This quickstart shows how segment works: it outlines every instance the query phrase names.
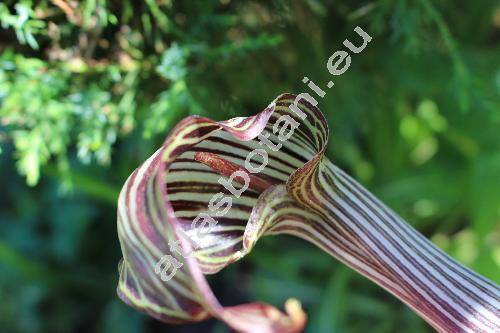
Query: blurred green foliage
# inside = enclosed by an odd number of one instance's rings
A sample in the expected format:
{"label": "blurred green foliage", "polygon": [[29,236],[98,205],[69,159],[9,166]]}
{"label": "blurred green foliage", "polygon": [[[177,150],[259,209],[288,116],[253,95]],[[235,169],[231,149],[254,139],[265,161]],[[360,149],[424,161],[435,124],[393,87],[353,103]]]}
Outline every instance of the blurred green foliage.
{"label": "blurred green foliage", "polygon": [[[256,113],[280,93],[307,91],[301,80],[305,75],[323,87],[330,79],[325,62],[359,24],[374,38],[367,49],[354,57],[349,71],[338,78],[319,105],[329,120],[332,134],[328,154],[422,232],[462,262],[495,281],[500,282],[500,44],[500,7],[496,1],[404,0],[354,1],[230,1],[137,1],[73,0],[7,1],[0,3],[0,179],[3,189],[0,200],[0,332],[226,332],[225,328],[214,320],[204,324],[173,327],[159,323],[123,305],[115,296],[118,260],[121,256],[115,229],[116,200],[119,189],[132,170],[151,154],[178,120],[193,113],[220,119]],[[430,328],[392,296],[305,242],[286,237],[264,238],[249,257],[209,279],[224,305],[259,299],[281,306],[288,297],[300,298],[310,316],[307,332],[399,332],[402,326],[409,332],[430,332]]]}

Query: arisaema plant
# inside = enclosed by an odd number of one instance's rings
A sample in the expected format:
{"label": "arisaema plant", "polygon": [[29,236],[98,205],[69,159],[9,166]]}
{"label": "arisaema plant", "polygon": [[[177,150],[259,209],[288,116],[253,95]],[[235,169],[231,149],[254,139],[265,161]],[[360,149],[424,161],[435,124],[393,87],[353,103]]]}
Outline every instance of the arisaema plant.
{"label": "arisaema plant", "polygon": [[120,275],[118,294],[124,302],[160,320],[171,323],[197,322],[212,317],[220,319],[235,331],[267,333],[276,332],[302,332],[307,319],[298,301],[287,301],[284,313],[264,302],[225,307],[220,304],[206,280],[205,275],[214,274],[249,253],[261,236],[285,234],[296,236],[312,243],[393,294],[440,332],[500,332],[499,313],[500,287],[465,267],[439,249],[324,156],[328,138],[328,126],[313,97],[307,94],[295,95],[285,94],[278,97],[262,112],[252,117],[242,117],[220,122],[194,116],[184,119],[174,128],[161,147],[130,176],[122,189],[118,204],[118,230],[123,256],[119,267]]}

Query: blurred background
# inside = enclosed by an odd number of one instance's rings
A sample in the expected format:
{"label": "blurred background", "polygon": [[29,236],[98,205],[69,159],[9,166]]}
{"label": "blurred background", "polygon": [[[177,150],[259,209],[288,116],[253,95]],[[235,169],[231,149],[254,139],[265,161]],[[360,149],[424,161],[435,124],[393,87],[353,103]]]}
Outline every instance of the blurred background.
{"label": "blurred background", "polygon": [[[362,53],[353,56],[350,69],[338,79],[319,105],[327,117],[332,130],[328,153],[335,163],[344,168],[431,240],[463,263],[498,283],[500,276],[500,6],[497,1],[406,0],[354,1],[234,1],[154,0],[138,1],[74,0],[6,1],[0,2],[0,260],[0,332],[228,332],[222,324],[212,321],[196,325],[166,326],[120,303],[115,292],[118,278],[117,265],[121,256],[116,230],[116,199],[127,176],[159,146],[177,120],[194,113],[219,120],[259,112],[280,93],[308,91],[301,80],[305,75],[322,87],[331,79],[325,63],[346,37],[355,42],[353,28],[359,25],[374,38]],[[388,293],[303,241],[287,237],[261,239],[252,254],[209,280],[224,305],[260,299],[280,307],[289,296],[299,298],[310,317],[307,332],[402,332],[432,332],[426,324]]]}

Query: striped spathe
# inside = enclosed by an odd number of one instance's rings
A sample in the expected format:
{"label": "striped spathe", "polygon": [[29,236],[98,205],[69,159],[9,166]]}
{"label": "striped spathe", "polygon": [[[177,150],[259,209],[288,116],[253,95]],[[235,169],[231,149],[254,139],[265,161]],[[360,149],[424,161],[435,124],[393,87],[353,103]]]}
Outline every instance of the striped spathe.
{"label": "striped spathe", "polygon": [[[118,203],[118,231],[123,257],[119,267],[120,275],[118,294],[126,303],[163,321],[176,323],[200,321],[213,316],[224,321],[233,329],[244,332],[301,332],[305,324],[306,317],[297,301],[291,300],[285,305],[286,314],[265,303],[254,303],[231,307],[223,307],[212,292],[205,278],[205,274],[214,274],[230,264],[242,258],[253,248],[260,237],[266,235],[289,234],[309,241],[395,295],[439,332],[500,332],[499,313],[500,287],[460,264],[435,246],[354,180],[324,157],[329,134],[327,123],[321,112],[309,102],[291,94],[283,94],[276,98],[265,110],[253,117],[242,117],[219,123],[202,117],[188,117],[178,124],[166,139],[162,147],[131,175],[124,185]],[[254,177],[260,177],[267,188],[251,186],[238,197],[232,196],[220,182],[221,170],[200,162],[199,156],[215,156],[230,166],[244,166],[247,157],[254,149],[266,149],[268,165]],[[155,271],[155,265],[167,253],[180,265],[171,280],[163,281]],[[200,213],[213,214],[218,224],[200,239],[192,222]],[[281,140],[276,125],[284,115],[300,124],[287,140]],[[231,198],[232,206],[223,214],[214,213],[209,208],[218,192]],[[172,242],[177,243],[182,251],[172,251]],[[300,114],[293,110],[292,105],[297,105]]]}

